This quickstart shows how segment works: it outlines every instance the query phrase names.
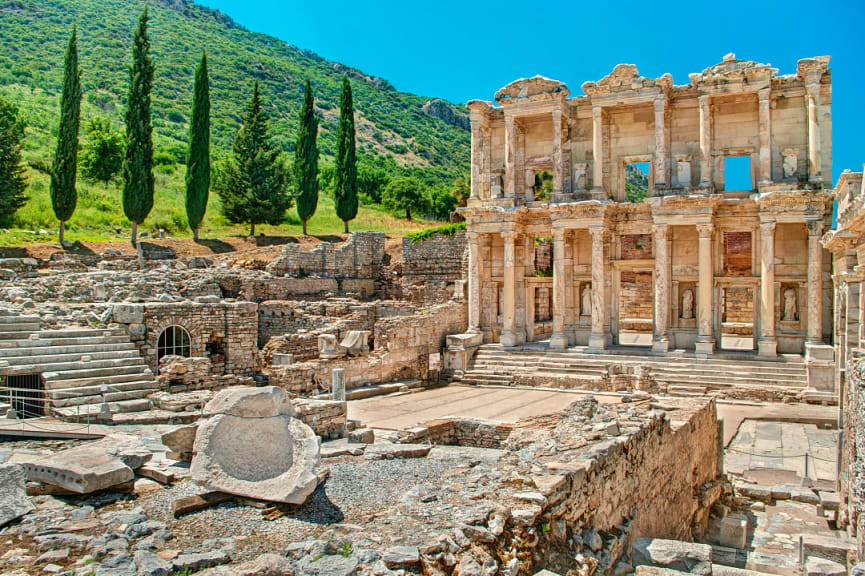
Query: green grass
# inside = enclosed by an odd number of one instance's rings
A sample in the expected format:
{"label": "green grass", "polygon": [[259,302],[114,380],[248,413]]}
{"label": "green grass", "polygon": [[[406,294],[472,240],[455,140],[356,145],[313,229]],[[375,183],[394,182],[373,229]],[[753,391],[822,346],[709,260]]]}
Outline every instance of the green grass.
{"label": "green grass", "polygon": [[426,229],[420,231],[407,234],[407,236],[412,244],[424,241],[430,238],[435,234],[441,234],[447,236],[453,236],[460,230],[466,230],[466,222],[460,222]]}

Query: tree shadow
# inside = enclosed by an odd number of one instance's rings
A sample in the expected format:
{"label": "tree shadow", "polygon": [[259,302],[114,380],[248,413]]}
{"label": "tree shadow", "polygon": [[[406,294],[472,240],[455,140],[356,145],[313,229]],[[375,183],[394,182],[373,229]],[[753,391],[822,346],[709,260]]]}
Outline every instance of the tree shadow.
{"label": "tree shadow", "polygon": [[221,254],[235,251],[235,248],[231,244],[219,239],[198,239],[196,243],[209,249],[213,254]]}
{"label": "tree shadow", "polygon": [[146,259],[151,260],[167,260],[176,258],[176,252],[172,247],[143,241],[139,241],[139,243]]}
{"label": "tree shadow", "polygon": [[312,235],[317,239],[324,242],[339,243],[346,241],[342,236],[331,234],[324,234],[322,235]]}
{"label": "tree shadow", "polygon": [[290,236],[274,236],[258,235],[254,237],[254,244],[259,247],[268,246],[289,244],[294,243],[299,243],[299,241],[296,237]]}

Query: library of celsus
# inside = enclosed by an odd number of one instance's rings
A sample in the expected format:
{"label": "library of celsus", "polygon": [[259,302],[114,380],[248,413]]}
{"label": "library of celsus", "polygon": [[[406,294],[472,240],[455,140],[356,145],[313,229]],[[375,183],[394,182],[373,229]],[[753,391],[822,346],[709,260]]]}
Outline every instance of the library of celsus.
{"label": "library of celsus", "polygon": [[[658,354],[681,349],[706,357],[727,350],[754,350],[762,358],[795,353],[820,364],[831,363],[831,303],[830,260],[820,241],[832,222],[831,137],[831,79],[828,56],[799,60],[795,74],[779,75],[777,68],[728,55],[719,63],[689,77],[689,84],[675,84],[669,73],[655,79],[642,77],[634,65],[622,64],[601,80],[582,84],[583,95],[573,96],[565,84],[542,77],[516,80],[495,93],[495,102],[469,101],[472,133],[471,199],[462,212],[467,221],[469,249],[469,332],[482,334],[484,341],[513,346],[548,338],[550,349],[584,345],[590,351],[622,346],[647,346]],[[552,239],[551,265],[545,268],[536,247]],[[630,186],[632,174],[648,175],[641,194]],[[551,177],[551,190],[537,184]],[[741,169],[738,180],[729,175],[733,168]]]}

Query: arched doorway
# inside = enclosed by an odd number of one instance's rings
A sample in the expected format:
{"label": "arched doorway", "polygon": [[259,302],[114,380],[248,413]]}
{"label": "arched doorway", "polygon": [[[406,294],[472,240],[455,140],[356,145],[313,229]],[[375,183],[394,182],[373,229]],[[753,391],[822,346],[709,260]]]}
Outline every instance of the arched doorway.
{"label": "arched doorway", "polygon": [[163,357],[171,355],[186,357],[190,357],[191,353],[191,339],[188,331],[181,326],[174,325],[166,327],[159,336],[157,343],[157,367]]}

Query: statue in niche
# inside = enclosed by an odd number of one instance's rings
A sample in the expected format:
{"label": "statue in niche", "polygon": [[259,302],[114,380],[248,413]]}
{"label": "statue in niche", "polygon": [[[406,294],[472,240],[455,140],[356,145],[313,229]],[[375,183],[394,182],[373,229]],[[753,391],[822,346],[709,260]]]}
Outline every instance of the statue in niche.
{"label": "statue in niche", "polygon": [[784,292],[784,314],[782,320],[785,321],[797,321],[797,312],[796,293],[793,288],[787,288]]}
{"label": "statue in niche", "polygon": [[685,289],[682,295],[682,309],[681,318],[686,319],[692,319],[694,316],[694,297],[692,289]]}
{"label": "statue in niche", "polygon": [[581,307],[581,316],[591,316],[592,302],[592,291],[589,287],[585,287],[582,292]]}

